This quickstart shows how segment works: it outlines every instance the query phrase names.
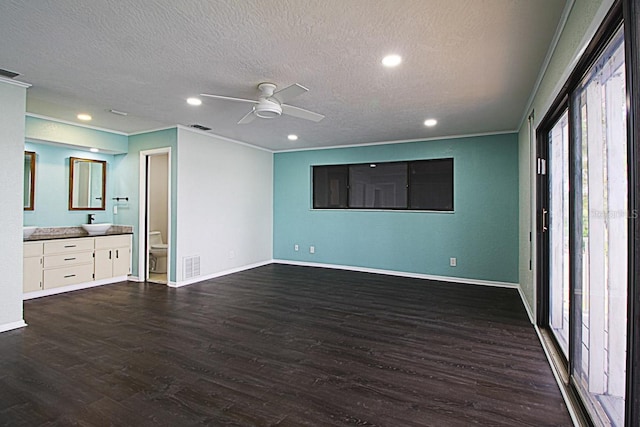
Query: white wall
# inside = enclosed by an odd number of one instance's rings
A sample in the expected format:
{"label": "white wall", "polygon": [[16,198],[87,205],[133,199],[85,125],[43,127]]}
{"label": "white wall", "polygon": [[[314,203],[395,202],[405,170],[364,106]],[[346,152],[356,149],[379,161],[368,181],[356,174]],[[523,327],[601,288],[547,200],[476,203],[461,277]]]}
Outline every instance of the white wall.
{"label": "white wall", "polygon": [[[534,96],[532,105],[527,114],[534,112],[533,131],[537,128],[580,57],[581,52],[589,42],[613,3],[613,0],[576,0],[571,9],[564,27],[543,78]],[[530,251],[529,233],[531,232],[535,244],[535,218],[532,212],[532,202],[535,198],[535,183],[530,172],[534,160],[530,154],[535,147],[535,141],[531,141],[529,127],[526,119],[519,131],[519,242],[519,282],[527,303],[532,314],[535,314],[536,299],[535,290],[535,253],[536,249],[534,244],[530,245],[533,254],[532,269],[529,269]]]}
{"label": "white wall", "polygon": [[22,281],[23,273],[22,268],[23,184],[25,125],[26,85],[0,78],[0,150],[2,154],[0,158],[0,217],[3,231],[0,247],[0,332],[23,326]]}
{"label": "white wall", "polygon": [[201,278],[272,260],[273,232],[273,153],[206,134],[178,127],[177,158],[177,260],[176,283],[184,282],[183,258],[200,255]]}

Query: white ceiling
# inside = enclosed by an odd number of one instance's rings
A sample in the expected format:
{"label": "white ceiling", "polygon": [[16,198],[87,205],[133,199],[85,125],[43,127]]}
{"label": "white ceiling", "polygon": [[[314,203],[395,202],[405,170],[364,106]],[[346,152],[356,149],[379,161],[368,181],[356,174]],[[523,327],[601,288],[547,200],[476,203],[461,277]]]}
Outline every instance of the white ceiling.
{"label": "white ceiling", "polygon": [[[130,133],[179,124],[200,124],[210,127],[215,134],[275,150],[405,140],[517,130],[565,5],[565,0],[170,0],[89,1],[75,0],[1,0],[0,7],[0,68],[20,73],[19,80],[33,84],[28,91],[27,111],[73,122],[80,111],[92,114],[94,126]],[[274,82],[281,88],[297,82],[311,89],[289,103],[327,116],[318,123],[285,116],[275,119],[257,119],[246,125],[236,124],[252,105],[205,98],[200,108],[187,105],[185,99],[203,92],[254,99],[258,82]],[[384,68],[379,61],[388,53],[399,53],[404,61],[396,68]],[[426,128],[422,122],[431,116],[439,121],[435,128]],[[108,112],[109,108],[130,113],[125,118]],[[286,140],[289,133],[299,134],[299,141]]]}

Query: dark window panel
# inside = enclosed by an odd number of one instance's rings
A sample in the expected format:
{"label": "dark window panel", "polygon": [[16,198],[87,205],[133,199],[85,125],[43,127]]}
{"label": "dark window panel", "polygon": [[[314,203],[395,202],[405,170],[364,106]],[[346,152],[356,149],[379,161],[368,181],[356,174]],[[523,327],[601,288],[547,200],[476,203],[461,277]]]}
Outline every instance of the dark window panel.
{"label": "dark window panel", "polygon": [[410,176],[410,202],[409,209],[416,210],[427,210],[450,211],[454,210],[453,197],[453,158],[444,159],[417,161],[409,162]]}
{"label": "dark window panel", "polygon": [[313,166],[313,209],[397,209],[453,211],[453,158],[445,159],[424,160],[405,162],[389,162],[347,165]]}
{"label": "dark window panel", "polygon": [[314,209],[347,208],[348,192],[348,165],[336,165],[334,166],[313,166],[313,205]]}
{"label": "dark window panel", "polygon": [[407,166],[405,161],[395,163],[375,163],[349,166],[349,208],[390,209],[407,209]]}

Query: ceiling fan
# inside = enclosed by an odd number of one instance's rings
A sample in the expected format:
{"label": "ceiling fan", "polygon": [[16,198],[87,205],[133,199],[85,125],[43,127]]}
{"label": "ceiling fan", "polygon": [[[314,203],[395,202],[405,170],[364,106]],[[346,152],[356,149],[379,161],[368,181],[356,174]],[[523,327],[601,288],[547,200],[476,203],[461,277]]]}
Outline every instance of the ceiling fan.
{"label": "ceiling fan", "polygon": [[241,119],[237,124],[247,124],[254,120],[256,117],[268,119],[278,117],[283,114],[311,121],[318,122],[324,118],[324,115],[284,103],[291,99],[307,92],[308,89],[297,83],[275,92],[277,87],[274,83],[264,83],[258,84],[258,89],[260,93],[257,100],[245,99],[219,95],[207,94],[201,94],[201,96],[254,104],[253,109]]}

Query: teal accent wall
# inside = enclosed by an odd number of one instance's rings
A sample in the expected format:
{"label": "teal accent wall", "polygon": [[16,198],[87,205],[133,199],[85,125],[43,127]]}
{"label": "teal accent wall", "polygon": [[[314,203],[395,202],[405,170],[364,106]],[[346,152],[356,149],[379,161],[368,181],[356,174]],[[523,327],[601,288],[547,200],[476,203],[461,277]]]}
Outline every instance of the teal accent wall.
{"label": "teal accent wall", "polygon": [[[389,270],[401,272],[516,283],[518,279],[518,145],[517,134],[496,135],[385,145],[276,153],[274,157],[274,259],[309,262]],[[311,210],[311,167],[315,165],[360,163],[454,157],[454,213],[406,211]],[[449,257],[457,257],[457,267],[449,267]],[[315,245],[315,254],[308,253],[311,245]],[[299,244],[300,251],[294,251],[294,244]]]}
{"label": "teal accent wall", "polygon": [[[77,226],[87,222],[88,213],[95,214],[96,222],[114,223],[113,213],[114,179],[114,155],[94,153],[56,145],[27,142],[24,150],[36,152],[35,187],[35,202],[33,211],[24,211],[23,218],[24,224],[43,227],[68,226]],[[106,210],[74,211],[68,210],[69,186],[69,157],[103,160],[107,162],[106,199]]]}
{"label": "teal accent wall", "polygon": [[126,153],[128,148],[128,138],[126,135],[78,126],[30,116],[26,116],[25,121],[25,140],[34,142],[45,141],[90,148],[97,148],[101,150],[105,150],[111,154],[122,153]]}
{"label": "teal accent wall", "polygon": [[160,148],[171,147],[171,204],[172,208],[171,217],[171,226],[172,232],[171,237],[171,274],[170,281],[175,282],[176,266],[177,197],[176,191],[177,187],[177,127],[163,130],[129,136],[129,150],[127,154],[116,155],[114,160],[115,180],[114,185],[116,193],[121,196],[129,197],[129,202],[120,206],[114,222],[125,225],[132,225],[134,229],[132,255],[132,274],[140,277],[138,262],[138,251],[140,239],[139,232],[139,208],[140,152]]}

